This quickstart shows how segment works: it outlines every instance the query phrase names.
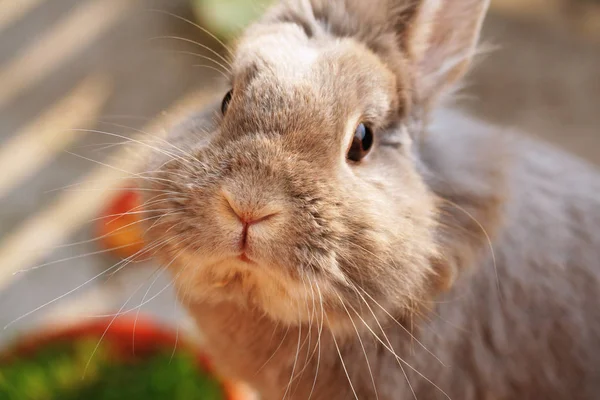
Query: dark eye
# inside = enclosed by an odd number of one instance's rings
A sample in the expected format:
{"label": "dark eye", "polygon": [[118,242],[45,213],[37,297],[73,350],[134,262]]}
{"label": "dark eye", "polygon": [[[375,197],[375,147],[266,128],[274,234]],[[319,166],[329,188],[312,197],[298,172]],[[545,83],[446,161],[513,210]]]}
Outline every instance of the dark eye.
{"label": "dark eye", "polygon": [[373,135],[371,129],[367,127],[364,123],[360,123],[357,127],[349,150],[347,156],[349,160],[357,162],[363,159],[367,155],[371,148],[373,143]]}
{"label": "dark eye", "polygon": [[230,90],[225,96],[223,99],[222,103],[221,108],[223,115],[225,114],[227,110],[232,97],[233,90]]}

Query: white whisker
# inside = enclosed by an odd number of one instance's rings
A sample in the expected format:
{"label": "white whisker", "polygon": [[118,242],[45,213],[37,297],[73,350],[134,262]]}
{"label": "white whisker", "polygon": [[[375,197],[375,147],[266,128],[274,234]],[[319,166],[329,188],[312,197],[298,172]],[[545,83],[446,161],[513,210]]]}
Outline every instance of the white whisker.
{"label": "white whisker", "polygon": [[[333,332],[330,332],[332,338],[342,365],[344,371],[348,380],[349,384],[354,396],[355,400],[358,400],[358,397],[352,382],[346,366],[343,360],[342,354],[334,334]],[[330,323],[327,314],[325,314],[325,318],[327,319],[329,325]]]}
{"label": "white whisker", "polygon": [[15,272],[13,275],[17,275],[25,273],[39,269],[48,266],[59,264],[65,262],[83,258],[94,255],[104,254],[116,250],[133,246],[131,245],[142,244],[142,240],[137,242],[131,243],[107,249],[91,252],[57,260],[45,263],[32,267]]}
{"label": "white whisker", "polygon": [[319,286],[316,280],[314,283],[318,293],[319,297],[319,301],[321,312],[321,322],[319,328],[318,336],[317,341],[318,352],[316,368],[315,375],[311,389],[310,393],[307,400],[310,400],[315,389],[319,370],[321,359],[321,337],[323,329],[324,323],[325,314],[323,304],[323,300],[321,291]]}
{"label": "white whisker", "polygon": [[187,249],[184,247],[167,265],[160,268],[154,279],[144,294],[139,307],[137,309],[133,327],[133,341],[135,344],[135,335],[137,324],[142,307],[145,303],[148,295],[150,291],[158,279],[159,279],[163,272],[165,272]]}
{"label": "white whisker", "polygon": [[298,317],[298,340],[296,353],[294,362],[290,376],[290,379],[287,386],[283,396],[281,400],[284,400],[289,392],[293,381],[295,371],[300,352],[301,344],[302,325],[300,315],[300,308],[299,304],[296,304],[297,309],[299,314]]}
{"label": "white whisker", "polygon": [[229,76],[222,71],[217,68],[213,67],[209,65],[201,64],[194,64],[193,67],[198,68],[205,68],[210,69],[219,73],[227,80],[231,79],[230,78]]}
{"label": "white whisker", "polygon": [[498,296],[502,301],[502,297],[500,285],[495,254],[492,241],[487,231],[481,223],[470,213],[462,207],[454,202],[444,198],[441,199],[465,214],[468,217],[477,225],[484,235],[487,241],[491,254],[495,274]]}
{"label": "white whisker", "polygon": [[422,348],[436,359],[442,366],[446,367],[446,366],[439,357],[438,357],[428,349],[407,329],[399,322],[381,305],[365,290],[356,284],[356,288],[360,290],[367,296],[385,313],[402,329],[408,334],[409,334],[412,340],[416,341]]}
{"label": "white whisker", "polygon": [[356,325],[353,320],[353,319],[348,310],[343,300],[337,291],[334,291],[349,318],[352,325],[357,335],[358,340],[364,355],[365,359],[372,383],[376,399],[378,399],[377,387],[375,381],[374,377],[368,357],[367,353],[362,340],[359,332]]}
{"label": "white whisker", "polygon": [[[90,365],[92,360],[108,331],[116,319],[119,314],[118,312],[112,319],[106,327],[93,350],[83,370],[82,379],[84,379],[87,373],[87,371]],[[119,310],[120,312],[128,304],[136,293],[141,289],[145,282],[142,282],[134,291],[124,303]]]}
{"label": "white whisker", "polygon": [[165,139],[140,129],[129,126],[122,124],[111,122],[104,122],[106,124],[121,128],[129,129],[134,131],[151,137],[163,143],[180,152],[191,159],[196,159],[193,155],[177,146],[169,141]]}
{"label": "white whisker", "polygon": [[288,334],[290,329],[290,325],[288,325],[288,327],[285,332],[283,337],[279,344],[276,348],[272,354],[261,366],[257,371],[255,374],[255,376],[259,374],[275,356],[276,354],[283,344]]}
{"label": "white whisker", "polygon": [[209,57],[204,56],[200,56],[213,62],[221,67],[229,73],[232,73],[230,66],[230,62],[224,57],[213,49],[208,46],[196,41],[189,39],[176,36],[164,35],[166,36],[160,36],[149,39],[154,40],[168,39],[177,40],[193,44],[207,50],[221,59],[226,65],[223,64],[223,63]]}
{"label": "white whisker", "polygon": [[228,46],[221,40],[215,35],[205,28],[196,23],[178,15],[163,10],[153,9],[149,11],[165,14],[183,21],[199,29],[208,35],[216,41],[233,57],[233,52],[229,46]]}

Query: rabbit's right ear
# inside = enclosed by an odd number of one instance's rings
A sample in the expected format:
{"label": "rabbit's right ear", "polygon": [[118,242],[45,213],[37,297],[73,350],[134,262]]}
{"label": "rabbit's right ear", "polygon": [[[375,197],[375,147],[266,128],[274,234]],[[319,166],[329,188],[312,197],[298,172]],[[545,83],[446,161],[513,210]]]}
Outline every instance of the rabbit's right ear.
{"label": "rabbit's right ear", "polygon": [[[436,98],[460,79],[468,69],[476,50],[481,28],[490,0],[281,0],[270,18],[279,21],[292,21],[300,24],[309,33],[313,30],[321,30],[338,37],[353,37],[365,44],[376,52],[386,48],[390,45],[408,56],[412,67],[411,73],[416,84],[414,91],[418,102],[425,104],[433,102]],[[387,42],[387,37],[392,37],[392,42]]]}
{"label": "rabbit's right ear", "polygon": [[489,0],[415,0],[405,7],[402,20],[398,27],[404,46],[415,69],[416,79],[416,93],[420,102],[430,103],[460,79],[468,69],[476,50],[482,24],[489,5]]}

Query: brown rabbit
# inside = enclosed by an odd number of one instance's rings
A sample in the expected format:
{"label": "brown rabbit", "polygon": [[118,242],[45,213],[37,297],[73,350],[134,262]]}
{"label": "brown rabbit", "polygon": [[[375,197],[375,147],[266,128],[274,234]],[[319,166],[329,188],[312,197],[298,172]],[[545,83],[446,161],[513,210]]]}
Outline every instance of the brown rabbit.
{"label": "brown rabbit", "polygon": [[182,300],[196,319],[222,372],[250,383],[267,399],[456,399],[600,399],[600,174],[591,166],[540,143],[497,130],[440,105],[471,64],[488,0],[287,0],[275,6],[239,40],[232,60],[231,91],[217,104],[181,125],[163,148],[168,157],[153,159],[147,210],[155,220],[149,233],[159,256],[171,271]]}

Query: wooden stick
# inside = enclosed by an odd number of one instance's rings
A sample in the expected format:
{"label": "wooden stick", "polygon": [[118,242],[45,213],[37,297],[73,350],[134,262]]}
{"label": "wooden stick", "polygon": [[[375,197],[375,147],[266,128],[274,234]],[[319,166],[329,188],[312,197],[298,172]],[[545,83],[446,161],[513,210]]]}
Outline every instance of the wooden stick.
{"label": "wooden stick", "polygon": [[[29,88],[47,76],[72,56],[86,47],[94,40],[107,30],[130,11],[136,0],[93,0],[83,2],[65,18],[57,23],[51,30],[43,35],[29,47],[24,49],[21,53],[0,71],[0,107],[4,107],[9,102],[20,92]],[[23,0],[11,0],[18,3]]]}
{"label": "wooden stick", "polygon": [[85,133],[81,131],[76,131],[72,128],[84,128],[97,119],[101,109],[109,97],[111,84],[106,77],[98,75],[92,75],[83,80],[76,88],[40,117],[20,131],[7,143],[0,148],[0,198],[7,194],[13,187],[29,177]]}
{"label": "wooden stick", "polygon": [[2,0],[0,3],[0,33],[7,26],[16,22],[20,19],[31,10],[45,0]]}

